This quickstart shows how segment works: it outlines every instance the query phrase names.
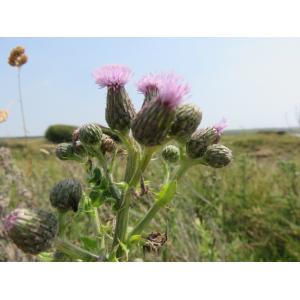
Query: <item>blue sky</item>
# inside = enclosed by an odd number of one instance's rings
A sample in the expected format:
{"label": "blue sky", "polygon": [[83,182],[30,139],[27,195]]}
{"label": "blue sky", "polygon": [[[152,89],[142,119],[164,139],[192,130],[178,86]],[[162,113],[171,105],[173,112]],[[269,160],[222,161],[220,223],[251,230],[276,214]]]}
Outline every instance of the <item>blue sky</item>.
{"label": "blue sky", "polygon": [[0,38],[0,108],[9,108],[9,119],[0,125],[0,136],[18,136],[23,134],[17,90],[17,70],[7,65],[7,58],[11,49],[17,45],[25,46],[29,61],[22,69],[23,96],[28,129],[31,135],[42,135],[49,125],[58,123],[78,125],[89,122],[97,122],[105,124],[105,90],[100,90],[95,84],[91,74],[93,70],[105,64],[118,63],[130,66],[134,73],[133,79],[127,87],[136,108],[141,108],[142,96],[136,92],[135,83],[143,74],[150,72],[173,71],[182,76],[191,86],[191,94],[187,101],[198,105],[203,111],[202,126],[210,125],[225,117],[231,129],[267,127],[284,127],[296,125],[296,110],[300,110],[300,39],[292,38],[131,38]]}

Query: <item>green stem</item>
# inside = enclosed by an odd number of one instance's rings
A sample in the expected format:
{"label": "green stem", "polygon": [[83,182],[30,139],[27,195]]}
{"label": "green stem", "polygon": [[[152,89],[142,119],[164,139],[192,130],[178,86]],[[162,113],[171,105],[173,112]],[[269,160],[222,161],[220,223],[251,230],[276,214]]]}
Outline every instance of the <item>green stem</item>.
{"label": "green stem", "polygon": [[146,214],[140,221],[132,231],[130,232],[129,237],[129,238],[133,236],[133,235],[137,235],[141,234],[144,229],[151,221],[160,209],[162,207],[163,207],[159,201],[156,201]]}
{"label": "green stem", "polygon": [[[134,189],[139,182],[140,178],[145,170],[151,159],[153,154],[157,148],[153,147],[151,148],[146,148],[142,158],[139,162],[139,152],[133,148],[129,151],[128,163],[126,168],[125,177],[126,182],[128,182],[128,188],[124,192],[122,205],[119,211],[118,210],[115,232],[113,243],[113,250],[120,242],[124,243],[126,240],[127,229],[128,227],[129,211],[131,199],[131,195],[132,189]],[[122,247],[118,247],[117,253],[117,257],[121,257],[124,255],[124,251]]]}
{"label": "green stem", "polygon": [[[169,196],[168,192],[165,192],[163,197],[154,203],[143,218],[141,219],[135,227],[130,233],[128,238],[129,240],[131,236],[141,234],[144,229],[151,221],[157,213],[162,207],[165,207],[166,203],[169,203],[170,199],[167,199]],[[178,181],[184,174],[193,164],[191,162],[187,161],[183,161],[177,170],[172,179],[172,181]]]}
{"label": "green stem", "polygon": [[25,140],[27,141],[27,129],[26,125],[24,109],[22,96],[21,79],[21,67],[18,67],[18,86],[19,98],[21,111],[23,127]]}
{"label": "green stem", "polygon": [[188,160],[184,160],[179,166],[177,169],[177,170],[172,179],[175,180],[179,181],[189,168],[193,165],[194,165],[194,163]]}
{"label": "green stem", "polygon": [[65,235],[65,231],[67,226],[66,225],[66,213],[65,213],[58,211],[58,223],[59,229],[58,234],[60,237],[64,237]]}
{"label": "green stem", "polygon": [[100,220],[98,212],[98,209],[95,207],[94,206],[92,214],[95,226],[95,230],[97,235],[97,240],[99,248],[101,248],[101,234],[102,236],[101,227]]}
{"label": "green stem", "polygon": [[56,249],[63,253],[73,258],[79,259],[85,261],[99,261],[99,257],[96,255],[86,250],[74,245],[68,241],[63,239],[58,238],[55,242]]}
{"label": "green stem", "polygon": [[110,191],[115,199],[119,202],[121,201],[121,195],[119,189],[118,189],[113,181],[112,175],[108,167],[107,162],[101,152],[97,153],[97,158],[103,168],[104,172],[104,174],[109,184],[110,190]]}
{"label": "green stem", "polygon": [[[121,205],[118,211],[116,221],[116,226],[114,235],[113,244],[112,243],[113,250],[120,242],[124,242],[126,237],[128,222],[129,214],[129,210],[131,197],[130,193],[131,193],[132,184],[131,186],[132,179],[137,172],[138,165],[139,161],[139,153],[138,149],[131,149],[128,155],[128,160],[125,173],[125,181],[129,184],[125,191],[124,189]],[[123,256],[123,250],[119,246],[117,254],[119,256]]]}

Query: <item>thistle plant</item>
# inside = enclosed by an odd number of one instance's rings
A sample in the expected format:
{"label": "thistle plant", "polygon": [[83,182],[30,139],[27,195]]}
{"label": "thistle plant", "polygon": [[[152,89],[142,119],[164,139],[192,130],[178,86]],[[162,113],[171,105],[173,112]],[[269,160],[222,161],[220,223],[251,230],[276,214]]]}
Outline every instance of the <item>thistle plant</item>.
{"label": "thistle plant", "polygon": [[[180,78],[173,73],[151,74],[144,76],[137,84],[137,90],[145,96],[140,111],[136,112],[125,87],[132,75],[131,70],[125,66],[111,65],[98,69],[94,74],[96,84],[107,90],[106,109],[106,119],[109,129],[93,123],[83,125],[74,131],[72,143],[60,143],[56,149],[57,159],[64,161],[68,160],[81,164],[86,172],[86,183],[81,183],[75,178],[68,178],[57,183],[51,190],[49,199],[54,212],[42,212],[34,210],[16,210],[6,217],[4,222],[8,237],[23,251],[39,255],[39,259],[83,261],[127,261],[132,259],[131,254],[134,248],[139,247],[143,250],[157,252],[167,241],[167,235],[157,232],[149,232],[149,225],[159,212],[172,202],[181,179],[190,168],[199,165],[206,167],[219,168],[227,166],[232,160],[232,153],[228,148],[220,144],[221,136],[225,127],[225,122],[203,129],[198,129],[202,118],[202,111],[194,105],[181,103],[190,91],[189,86]],[[144,185],[152,178],[147,178],[148,170],[151,166],[151,161],[155,158],[162,159],[162,170],[164,177],[161,183],[154,187],[151,186],[152,204],[148,211],[134,224],[131,218],[131,209],[133,209],[140,194],[150,190]],[[114,214],[113,221],[101,217],[102,207],[109,207]],[[89,228],[78,227],[78,222],[82,222],[88,219]],[[124,154],[126,159],[124,164]]]}

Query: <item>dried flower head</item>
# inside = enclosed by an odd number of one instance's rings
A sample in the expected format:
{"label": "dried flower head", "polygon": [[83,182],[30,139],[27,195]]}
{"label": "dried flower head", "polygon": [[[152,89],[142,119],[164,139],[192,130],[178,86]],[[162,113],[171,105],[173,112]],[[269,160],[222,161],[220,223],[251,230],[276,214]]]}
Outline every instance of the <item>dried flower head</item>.
{"label": "dried flower head", "polygon": [[103,154],[108,153],[109,153],[113,152],[116,148],[116,144],[113,139],[109,136],[105,134],[102,135],[101,144],[101,150]]}
{"label": "dried flower head", "polygon": [[12,49],[10,55],[8,59],[8,62],[11,66],[16,67],[20,67],[28,62],[28,58],[25,54],[25,48],[24,48],[20,46],[15,47],[17,48]]}
{"label": "dried flower head", "polygon": [[102,88],[107,87],[117,87],[124,86],[131,78],[133,73],[132,72],[127,66],[119,65],[106,65],[94,71],[93,74],[97,84]]}
{"label": "dried flower head", "polygon": [[0,110],[0,123],[5,122],[7,120],[8,116],[8,111],[6,110]]}

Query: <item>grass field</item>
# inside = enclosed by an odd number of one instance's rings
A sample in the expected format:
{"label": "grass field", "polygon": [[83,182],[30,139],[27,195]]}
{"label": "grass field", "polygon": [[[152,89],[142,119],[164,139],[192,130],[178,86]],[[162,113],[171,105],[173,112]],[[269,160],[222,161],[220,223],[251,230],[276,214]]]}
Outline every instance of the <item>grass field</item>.
{"label": "grass field", "polygon": [[[222,142],[233,150],[235,160],[229,167],[219,170],[199,166],[189,171],[182,181],[175,199],[151,224],[149,231],[167,232],[168,242],[160,253],[144,255],[141,249],[132,254],[131,260],[138,258],[148,261],[300,261],[300,152],[300,138],[284,134],[268,133],[270,134],[248,133],[247,134],[225,135]],[[16,139],[1,139],[0,146],[4,158],[1,162],[0,179],[1,190],[0,201],[3,213],[12,208],[18,206],[51,208],[49,202],[49,190],[59,180],[68,177],[74,177],[84,181],[84,173],[80,165],[72,162],[61,162],[54,155],[55,145],[47,142],[43,139],[32,139],[27,142]],[[0,243],[0,260],[33,260],[31,256],[26,256],[2,239]],[[131,225],[135,222],[141,214],[149,208],[152,200],[146,196],[134,202],[131,217]],[[153,182],[158,182],[162,179],[159,158],[150,162],[153,166],[145,177]],[[110,207],[102,206],[100,212],[103,222],[112,222]],[[9,155],[1,147],[10,149],[12,157],[9,165]]]}

